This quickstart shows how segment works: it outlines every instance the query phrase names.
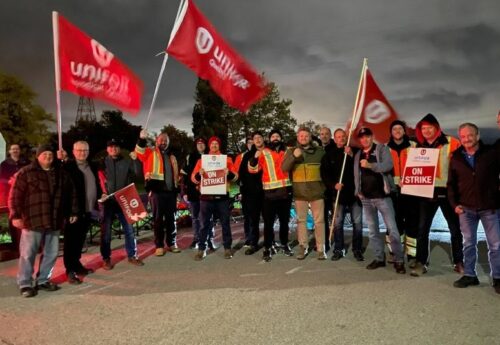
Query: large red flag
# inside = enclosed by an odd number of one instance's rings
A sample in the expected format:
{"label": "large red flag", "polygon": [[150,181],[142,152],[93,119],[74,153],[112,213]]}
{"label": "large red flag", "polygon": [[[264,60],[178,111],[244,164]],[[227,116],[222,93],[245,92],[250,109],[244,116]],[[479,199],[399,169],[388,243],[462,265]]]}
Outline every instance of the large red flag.
{"label": "large red flag", "polygon": [[122,110],[135,114],[140,110],[143,87],[142,81],[125,65],[120,61],[109,51],[97,41],[87,35],[60,15],[58,15],[57,26],[59,27],[55,31],[57,46],[57,56],[59,60],[60,88],[74,93],[81,96],[100,99],[110,103]]}
{"label": "large red flag", "polygon": [[179,20],[180,24],[177,32],[166,49],[167,53],[173,56],[192,70],[201,78],[209,81],[212,88],[227,104],[243,112],[247,111],[250,106],[262,98],[268,92],[263,79],[234,49],[230,47],[194,4],[191,0],[187,1]]}
{"label": "large red flag", "polygon": [[398,119],[398,115],[386,98],[378,86],[368,68],[367,68],[365,72],[360,90],[360,94],[356,110],[356,117],[357,121],[356,130],[352,133],[356,134],[361,127],[369,127],[373,132],[375,141],[379,143],[387,143],[390,137],[389,126],[393,120]]}
{"label": "large red flag", "polygon": [[129,224],[133,224],[138,221],[145,218],[147,214],[146,210],[136,189],[135,185],[133,183],[117,191],[116,191],[114,195],[116,200],[120,206]]}

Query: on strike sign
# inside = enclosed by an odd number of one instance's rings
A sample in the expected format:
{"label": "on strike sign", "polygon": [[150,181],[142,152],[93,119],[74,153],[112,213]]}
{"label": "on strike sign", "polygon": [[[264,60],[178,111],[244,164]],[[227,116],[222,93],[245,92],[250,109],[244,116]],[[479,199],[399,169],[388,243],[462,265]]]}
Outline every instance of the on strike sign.
{"label": "on strike sign", "polygon": [[202,155],[202,159],[201,163],[202,167],[205,172],[201,177],[201,187],[200,192],[204,195],[218,195],[227,193],[226,186],[226,174],[225,170],[227,166],[227,155]]}
{"label": "on strike sign", "polygon": [[432,198],[434,193],[434,186],[436,170],[439,154],[439,149],[419,148],[410,148],[406,164],[401,182],[401,193],[423,197]]}

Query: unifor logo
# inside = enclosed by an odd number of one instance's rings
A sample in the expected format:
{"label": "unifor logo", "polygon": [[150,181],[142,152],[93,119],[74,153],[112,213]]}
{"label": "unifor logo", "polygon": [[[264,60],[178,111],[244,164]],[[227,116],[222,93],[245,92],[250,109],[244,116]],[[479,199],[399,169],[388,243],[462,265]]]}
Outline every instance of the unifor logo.
{"label": "unifor logo", "polygon": [[389,118],[391,114],[390,110],[385,103],[378,100],[373,100],[366,106],[365,111],[365,118],[367,122],[375,124],[381,123]]}
{"label": "unifor logo", "polygon": [[212,156],[211,159],[211,160],[215,162],[217,159],[217,157],[216,156]]}
{"label": "unifor logo", "polygon": [[212,36],[208,30],[200,26],[197,30],[195,43],[199,54],[205,54],[209,52],[213,46],[214,40]]}
{"label": "unifor logo", "polygon": [[95,59],[101,67],[105,68],[109,66],[114,56],[114,55],[98,42],[93,39],[92,38],[91,43],[91,44],[93,55]]}
{"label": "unifor logo", "polygon": [[137,199],[132,199],[130,202],[130,206],[133,208],[137,208],[139,205],[139,203]]}
{"label": "unifor logo", "polygon": [[420,153],[421,155],[425,155],[426,153],[426,149],[421,149]]}

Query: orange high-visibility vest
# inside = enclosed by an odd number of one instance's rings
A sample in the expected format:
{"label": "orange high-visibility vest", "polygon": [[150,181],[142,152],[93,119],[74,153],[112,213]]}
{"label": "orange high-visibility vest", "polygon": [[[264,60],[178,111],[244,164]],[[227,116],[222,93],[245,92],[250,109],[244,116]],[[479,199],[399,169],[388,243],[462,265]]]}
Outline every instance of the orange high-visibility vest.
{"label": "orange high-visibility vest", "polygon": [[251,173],[257,173],[262,170],[262,175],[263,189],[268,190],[291,186],[291,182],[289,178],[289,174],[281,169],[281,164],[286,151],[281,151],[277,152],[268,148],[264,148],[261,155],[259,157],[257,166],[253,167],[248,163],[248,171]]}
{"label": "orange high-visibility vest", "polygon": [[[136,144],[135,150],[138,159],[142,162],[143,166],[143,170],[145,178],[157,180],[164,180],[164,166],[162,158],[162,154],[158,148],[141,147]],[[174,155],[169,155],[172,168],[174,184],[176,188],[178,184],[179,175],[178,166],[176,159]]]}

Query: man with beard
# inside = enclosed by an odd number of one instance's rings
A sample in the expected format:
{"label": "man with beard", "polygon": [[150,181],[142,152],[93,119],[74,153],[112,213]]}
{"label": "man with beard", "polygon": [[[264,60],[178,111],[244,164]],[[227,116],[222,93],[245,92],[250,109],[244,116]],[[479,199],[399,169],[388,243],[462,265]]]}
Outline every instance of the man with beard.
{"label": "man with beard", "polygon": [[177,193],[179,177],[179,172],[176,157],[168,151],[169,143],[169,138],[166,132],[161,133],[157,136],[155,148],[146,147],[146,139],[148,134],[146,130],[142,130],[137,144],[135,150],[138,159],[142,162],[143,166],[146,190],[149,191],[149,195],[153,214],[153,225],[155,238],[156,256],[162,256],[166,253],[164,249],[166,244],[172,253],[180,253],[176,240],[177,233],[175,219],[175,215],[177,204]]}
{"label": "man with beard", "polygon": [[248,162],[248,171],[253,174],[257,174],[261,172],[262,186],[264,191],[264,195],[262,211],[264,222],[264,246],[263,259],[267,262],[271,260],[272,256],[275,252],[275,248],[273,248],[274,236],[274,223],[277,216],[280,224],[279,235],[282,248],[285,255],[292,256],[293,254],[288,244],[290,211],[292,199],[291,194],[291,184],[288,173],[283,171],[281,167],[282,161],[286,151],[286,146],[283,144],[281,131],[274,129],[269,132],[269,143],[267,147],[262,148],[261,137],[258,133],[254,137],[254,141],[257,147],[255,154]]}
{"label": "man with beard", "polygon": [[297,136],[297,145],[287,150],[282,163],[282,170],[290,173],[292,178],[293,193],[298,220],[297,229],[299,244],[299,252],[296,259],[302,260],[307,256],[308,252],[307,214],[310,205],[313,216],[317,255],[318,260],[326,260],[324,244],[325,237],[324,206],[324,197],[325,187],[321,177],[320,171],[321,161],[324,154],[324,150],[313,142],[310,130],[304,127],[298,129]]}
{"label": "man with beard", "polygon": [[[334,138],[335,146],[326,152],[322,160],[321,169],[322,178],[326,185],[332,196],[332,203],[331,208],[336,199],[338,193],[340,193],[337,207],[335,212],[334,226],[333,230],[334,248],[332,256],[332,261],[340,260],[345,255],[344,232],[344,221],[347,212],[350,212],[353,226],[352,247],[352,251],[353,255],[357,261],[363,261],[364,259],[362,252],[362,208],[360,200],[354,195],[354,178],[353,151],[348,147],[346,147],[347,139],[346,132],[339,128],[334,133]],[[342,181],[340,181],[344,156],[346,160]],[[330,242],[327,237],[326,242]],[[354,153],[358,152],[355,149]]]}
{"label": "man with beard", "polygon": [[[183,178],[183,197],[184,201],[189,202],[190,212],[192,221],[193,233],[193,240],[190,246],[193,249],[197,249],[200,233],[200,195],[199,186],[191,181],[191,174],[197,162],[201,157],[202,154],[206,154],[206,140],[200,137],[195,142],[196,147],[194,152],[193,152],[186,157],[186,163],[184,167],[180,172]],[[213,241],[214,235],[214,230],[212,226],[208,234],[208,248],[211,250],[216,250],[216,247]]]}
{"label": "man with beard", "polygon": [[245,244],[247,247],[245,251],[245,255],[252,255],[258,250],[259,232],[259,223],[263,200],[262,173],[253,174],[248,171],[248,161],[255,156],[256,152],[264,150],[264,139],[261,131],[256,131],[247,140],[247,146],[248,150],[237,157],[235,164],[235,168],[238,172],[240,188],[242,206],[245,219]]}
{"label": "man with beard", "polygon": [[488,255],[493,286],[496,293],[500,294],[500,225],[498,221],[498,215],[500,203],[499,194],[499,181],[500,165],[498,153],[495,149],[482,143],[479,139],[479,131],[476,125],[469,123],[465,123],[459,126],[458,133],[462,146],[453,153],[450,163],[447,189],[450,202],[455,212],[459,217],[461,231],[463,235],[464,275],[452,284],[458,288],[479,285],[476,269],[477,255],[477,230],[480,219],[487,239]]}
{"label": "man with beard", "polygon": [[454,269],[457,273],[463,274],[464,270],[463,266],[462,237],[458,217],[449,203],[446,186],[447,184],[449,163],[452,154],[460,146],[460,142],[456,138],[446,135],[442,132],[438,120],[431,114],[427,114],[417,124],[416,129],[417,147],[428,148],[435,148],[439,149],[439,156],[436,171],[433,198],[425,198],[421,197],[417,198],[418,216],[418,230],[417,241],[416,264],[412,270],[410,275],[418,277],[427,272],[427,266],[429,262],[430,254],[430,249],[429,236],[431,225],[438,208],[441,208],[443,214],[447,222],[451,237],[452,254]]}
{"label": "man with beard", "polygon": [[[390,125],[390,139],[387,145],[389,148],[393,162],[393,169],[392,173],[396,189],[391,195],[395,211],[396,223],[402,239],[408,259],[409,267],[412,268],[415,266],[417,228],[416,227],[417,218],[416,209],[416,198],[409,195],[401,194],[401,182],[406,164],[409,148],[417,146],[415,142],[410,140],[406,133],[407,127],[405,121],[395,120]],[[393,263],[394,261],[392,249],[390,245],[390,236],[386,232],[386,243],[389,249],[389,255],[388,262]]]}
{"label": "man with beard", "polygon": [[[230,181],[237,181],[238,175],[233,166],[232,159],[226,155],[226,166],[225,170],[226,178],[226,193],[222,194],[200,194],[200,220],[201,226],[198,247],[198,251],[195,257],[196,262],[204,259],[206,255],[206,241],[208,234],[212,227],[212,218],[216,213],[221,223],[225,259],[231,259],[233,255],[231,247],[232,245],[232,237],[230,225],[229,191]],[[202,179],[202,176],[206,178],[206,173],[202,166],[202,159],[200,158],[197,162],[195,167],[191,175],[192,182],[199,185]],[[208,155],[222,155],[220,150],[221,144],[220,138],[213,136],[208,140],[209,151]]]}

